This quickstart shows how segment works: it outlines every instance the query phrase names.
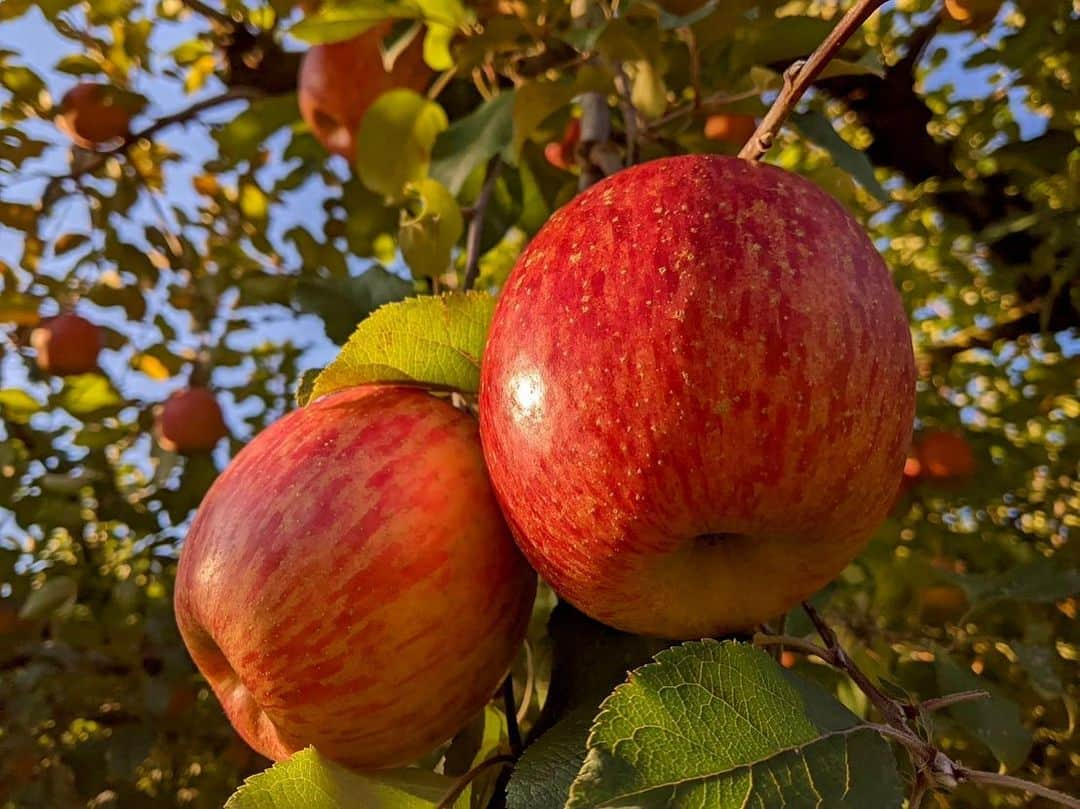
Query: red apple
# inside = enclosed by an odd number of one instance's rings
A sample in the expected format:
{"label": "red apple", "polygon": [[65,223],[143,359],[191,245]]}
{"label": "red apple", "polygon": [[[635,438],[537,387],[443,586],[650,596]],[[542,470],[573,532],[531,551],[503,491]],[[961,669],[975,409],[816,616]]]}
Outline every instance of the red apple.
{"label": "red apple", "polygon": [[185,454],[210,451],[215,447],[218,441],[228,433],[220,406],[212,392],[202,387],[190,387],[175,392],[169,396],[158,415],[157,424],[158,441],[164,449]]}
{"label": "red apple", "polygon": [[521,549],[559,594],[591,616],[618,629],[670,638],[696,638],[747,628],[783,613],[836,576],[880,525],[896,493],[914,418],[914,359],[905,312],[888,270],[861,227],[836,200],[797,174],[735,158],[693,155],[657,160],[618,173],[581,194],[553,216],[523,252],[497,304],[483,361],[480,397],[481,435],[493,484]]}
{"label": "red apple", "polygon": [[30,343],[37,353],[35,362],[44,373],[58,375],[68,375],[88,373],[97,369],[98,356],[103,346],[103,338],[99,328],[84,318],[74,313],[65,313],[50,319],[31,333]]}
{"label": "red apple", "polygon": [[176,615],[186,644],[240,734],[261,754],[279,760],[308,745],[348,767],[369,769],[409,763],[456,733],[492,697],[520,646],[535,593],[535,575],[513,543],[488,482],[475,420],[443,401],[416,389],[366,386],[337,393],[283,417],[245,447],[207,493],[181,553],[175,596]]}
{"label": "red apple", "polygon": [[313,47],[305,54],[299,76],[299,102],[301,113],[317,138],[327,150],[353,161],[356,155],[355,136],[365,113],[380,95],[393,89],[406,88],[422,91],[430,79],[431,71],[423,61],[422,38],[418,37],[398,56],[391,72],[385,71],[379,45],[390,29],[389,24],[380,24],[352,39]]}
{"label": "red apple", "polygon": [[86,82],[77,85],[65,94],[62,99],[56,120],[57,126],[69,136],[80,147],[92,149],[128,135],[131,118],[130,112],[117,102],[115,94],[108,85]]}
{"label": "red apple", "polygon": [[744,115],[717,114],[708,117],[705,123],[704,133],[707,138],[725,142],[741,147],[750,137],[756,129],[756,121],[753,117]]}
{"label": "red apple", "polygon": [[925,433],[917,443],[917,457],[922,477],[934,479],[960,479],[967,478],[974,474],[976,467],[976,461],[969,443],[963,436],[951,432],[936,430]]}

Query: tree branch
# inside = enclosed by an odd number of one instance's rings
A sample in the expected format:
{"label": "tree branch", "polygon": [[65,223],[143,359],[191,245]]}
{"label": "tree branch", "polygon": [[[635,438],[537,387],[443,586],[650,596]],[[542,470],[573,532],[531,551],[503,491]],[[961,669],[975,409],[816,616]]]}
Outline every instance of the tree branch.
{"label": "tree branch", "polygon": [[974,770],[969,770],[959,767],[957,771],[957,777],[959,781],[967,781],[972,783],[990,785],[1022,791],[1057,803],[1069,809],[1080,809],[1080,800],[1059,791],[1015,777],[996,773]]}
{"label": "tree branch", "polygon": [[738,157],[750,160],[758,160],[768,151],[784,121],[809,87],[844,44],[852,35],[886,0],[857,0],[822,43],[805,62],[799,61],[792,64],[784,73],[784,83],[776,99],[753,134],[740,151]]}
{"label": "tree branch", "polygon": [[260,90],[248,87],[237,87],[218,95],[195,103],[184,109],[161,118],[142,130],[129,134],[120,144],[107,150],[95,152],[91,158],[68,175],[59,179],[76,179],[101,167],[109,158],[126,153],[134,144],[143,139],[147,139],[167,128],[180,123],[185,123],[205,111],[232,101],[263,97],[264,93]]}
{"label": "tree branch", "polygon": [[953,705],[965,702],[990,698],[990,693],[985,690],[971,690],[946,695],[941,697],[933,698],[925,700],[919,703],[918,707],[928,712],[933,712],[947,708]]}
{"label": "tree branch", "polygon": [[485,180],[472,211],[472,215],[469,222],[466,238],[466,263],[462,289],[466,291],[473,287],[478,277],[481,240],[486,212],[495,183],[501,171],[502,163],[500,156],[496,155],[490,159],[486,168]]}
{"label": "tree branch", "polygon": [[504,680],[502,687],[502,694],[507,726],[508,739],[512,754],[515,760],[520,756],[523,750],[522,735],[517,720],[517,709],[515,703],[512,675],[508,674]]}
{"label": "tree branch", "polygon": [[181,0],[182,4],[192,11],[201,15],[225,27],[234,27],[239,22],[222,11],[213,8],[199,0]]}

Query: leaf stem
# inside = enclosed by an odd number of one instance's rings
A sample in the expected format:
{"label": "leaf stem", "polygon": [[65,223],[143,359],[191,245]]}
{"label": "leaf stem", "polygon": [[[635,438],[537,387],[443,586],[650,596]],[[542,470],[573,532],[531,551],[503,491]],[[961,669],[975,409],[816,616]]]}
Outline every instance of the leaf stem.
{"label": "leaf stem", "polygon": [[516,759],[508,754],[501,754],[492,757],[478,764],[462,775],[446,793],[437,805],[435,809],[450,809],[465,790],[482,772],[494,766],[511,763]]}
{"label": "leaf stem", "polygon": [[988,690],[971,690],[945,695],[940,697],[928,699],[923,701],[917,705],[926,711],[933,712],[946,708],[959,703],[989,698],[991,696]]}
{"label": "leaf stem", "polygon": [[794,62],[784,73],[784,83],[776,99],[750,138],[739,152],[739,157],[750,160],[760,160],[772,145],[784,121],[809,87],[844,44],[854,33],[886,0],[857,0],[817,49],[807,59]]}

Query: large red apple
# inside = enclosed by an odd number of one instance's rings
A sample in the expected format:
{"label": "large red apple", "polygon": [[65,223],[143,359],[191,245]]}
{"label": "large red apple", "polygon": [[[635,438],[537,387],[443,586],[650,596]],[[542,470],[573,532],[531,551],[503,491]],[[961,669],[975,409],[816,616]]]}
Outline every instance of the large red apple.
{"label": "large red apple", "polygon": [[186,454],[211,451],[218,441],[228,433],[220,406],[212,392],[204,387],[193,386],[179,390],[169,396],[158,415],[156,429],[159,443],[165,450]]}
{"label": "large red apple", "polygon": [[61,101],[56,123],[77,145],[87,149],[92,149],[127,136],[129,132],[131,113],[118,102],[115,92],[108,85],[86,82],[77,85],[65,94]]}
{"label": "large red apple", "polygon": [[246,446],[209,490],[181,552],[174,605],[184,641],[241,735],[260,753],[278,760],[308,745],[349,767],[368,769],[407,763],[426,753],[464,726],[494,693],[521,644],[535,592],[535,575],[514,545],[489,484],[474,420],[445,402],[416,389],[368,386],[334,394],[280,419]]}
{"label": "large red apple", "polygon": [[93,372],[97,367],[98,356],[103,346],[101,330],[94,324],[74,313],[65,313],[50,319],[31,333],[30,344],[36,351],[36,363],[43,372],[56,375],[71,375]]}
{"label": "large red apple", "polygon": [[624,630],[672,638],[695,638],[745,628],[779,615],[835,577],[881,523],[896,493],[914,418],[914,360],[905,312],[885,265],[865,233],[837,201],[808,181],[778,168],[726,157],[696,155],[657,160],[620,172],[581,194],[554,215],[522,254],[498,302],[484,356],[480,396],[481,435],[493,484],[521,549],[559,594],[596,619]]}
{"label": "large red apple", "polygon": [[299,78],[299,102],[301,113],[317,138],[327,150],[353,161],[356,156],[355,136],[365,113],[380,95],[393,89],[404,88],[422,91],[431,77],[431,71],[423,61],[422,40],[419,36],[398,56],[391,72],[385,71],[379,45],[389,31],[389,24],[382,24],[369,29],[353,39],[313,47],[304,55]]}

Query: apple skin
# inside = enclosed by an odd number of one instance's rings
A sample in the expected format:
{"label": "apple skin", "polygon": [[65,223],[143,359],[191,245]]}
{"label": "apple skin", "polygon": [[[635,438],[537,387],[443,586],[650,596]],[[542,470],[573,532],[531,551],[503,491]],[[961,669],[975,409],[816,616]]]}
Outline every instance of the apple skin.
{"label": "apple skin", "polygon": [[191,387],[176,391],[169,396],[158,415],[157,424],[158,443],[166,450],[186,454],[211,451],[221,438],[228,434],[221,409],[213,393],[204,387]]}
{"label": "apple skin", "polygon": [[57,126],[79,146],[86,149],[92,149],[127,136],[130,130],[131,115],[111,97],[108,85],[86,82],[77,85],[66,93],[61,101],[59,113],[56,120]]}
{"label": "apple skin", "polygon": [[300,70],[298,92],[300,111],[316,137],[328,151],[343,156],[352,163],[356,157],[356,134],[365,113],[380,95],[393,89],[404,88],[423,91],[433,74],[423,61],[422,37],[417,36],[397,58],[391,72],[384,69],[379,47],[381,40],[390,32],[389,24],[380,24],[351,39],[312,47],[305,55]]}
{"label": "apple skin", "polygon": [[103,346],[101,330],[91,322],[74,313],[65,313],[50,319],[31,333],[31,345],[36,351],[36,364],[45,373],[61,376],[88,373],[96,370],[98,366],[98,357]]}
{"label": "apple skin", "polygon": [[591,617],[625,631],[670,638],[699,638],[747,628],[783,613],[833,579],[858,552],[883,520],[897,491],[914,420],[914,359],[906,316],[885,264],[860,226],[837,201],[805,179],[777,168],[728,157],[692,155],[657,160],[619,172],[581,194],[553,215],[522,254],[498,301],[483,359],[480,394],[481,435],[492,481],[520,548],[558,593]]}
{"label": "apple skin", "polygon": [[407,764],[459,731],[497,690],[522,642],[535,594],[536,577],[513,542],[487,479],[475,420],[445,402],[416,389],[370,385],[330,395],[277,421],[246,446],[209,490],[181,552],[174,605],[183,639],[240,734],[261,754],[279,760],[308,745],[344,765],[361,770]]}

